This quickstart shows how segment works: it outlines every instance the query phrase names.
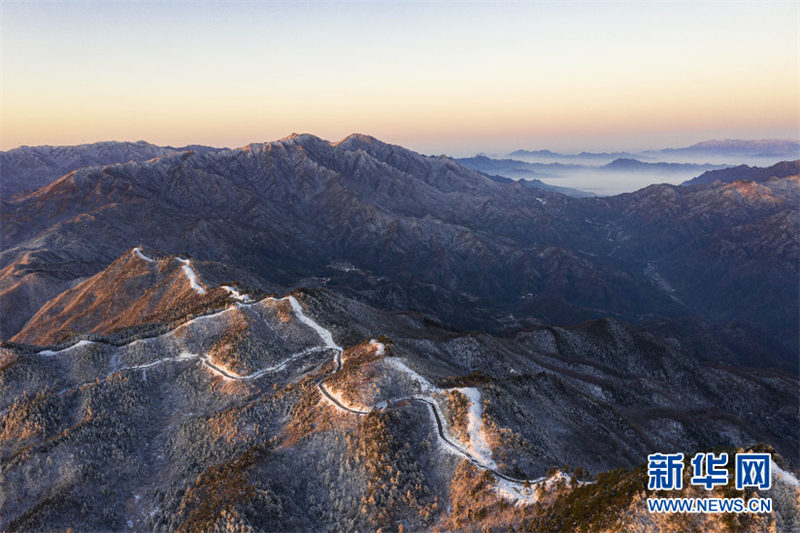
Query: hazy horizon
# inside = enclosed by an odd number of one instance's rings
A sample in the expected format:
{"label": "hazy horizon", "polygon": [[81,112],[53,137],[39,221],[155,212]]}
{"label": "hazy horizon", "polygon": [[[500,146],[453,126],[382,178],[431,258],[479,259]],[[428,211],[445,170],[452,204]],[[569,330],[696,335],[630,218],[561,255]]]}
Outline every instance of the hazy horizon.
{"label": "hazy horizon", "polygon": [[238,2],[190,3],[94,3],[6,2],[2,3],[2,101],[0,105],[0,150],[25,145],[70,145],[106,140],[143,140],[162,145],[202,144],[231,147],[281,138],[296,130],[335,140],[357,131],[425,153],[464,156],[479,152],[506,153],[520,148],[562,151],[629,151],[684,146],[710,139],[798,139],[798,17],[800,6],[789,3],[567,3],[459,4],[444,2],[257,4]]}
{"label": "hazy horizon", "polygon": [[[494,170],[483,169],[459,158],[458,154],[428,153],[417,151],[424,155],[434,157],[441,155],[451,157],[462,164],[490,175],[499,175],[518,180],[537,180],[546,184],[604,196],[632,192],[657,183],[677,185],[696,177],[708,170],[745,164],[753,166],[769,167],[781,161],[800,158],[800,152],[793,155],[764,155],[746,151],[686,152],[669,152],[670,149],[687,148],[683,146],[663,146],[648,152],[635,152],[616,149],[601,153],[590,148],[585,152],[594,152],[590,157],[582,156],[577,152],[561,152],[550,155],[511,155],[510,151],[499,154],[480,154],[498,160],[514,160],[523,165],[534,163],[528,172],[515,171],[511,168]],[[611,161],[628,156],[651,165],[630,169],[609,167]],[[712,139],[706,141],[782,142],[798,142],[793,139]],[[280,141],[293,135],[301,135],[309,132],[297,132],[278,139],[254,141],[255,144]],[[653,163],[685,163],[685,167],[661,167]],[[161,145],[167,147],[179,149],[188,146],[197,146],[201,143],[191,143],[187,145]],[[97,143],[108,142],[148,142],[145,138],[133,141],[96,141]],[[344,140],[346,136],[336,139],[322,139],[333,144]],[[211,146],[217,148],[237,149],[247,145],[237,146]],[[547,147],[524,147],[525,150],[547,150]],[[550,167],[550,162],[564,167]],[[473,158],[474,154],[468,154],[467,158]],[[95,143],[87,143],[89,147]]]}
{"label": "hazy horizon", "polygon": [[[576,156],[582,153],[606,153],[610,154],[621,153],[633,155],[643,155],[647,152],[654,152],[666,149],[677,149],[686,148],[699,143],[708,142],[742,141],[749,142],[800,142],[800,137],[792,138],[702,138],[696,141],[672,145],[654,145],[641,149],[616,146],[604,148],[599,148],[592,146],[583,146],[571,148],[556,149],[548,145],[522,146],[508,146],[498,151],[492,151],[482,150],[451,153],[440,151],[427,151],[375,136],[367,132],[353,132],[334,138],[329,138],[310,132],[293,132],[276,138],[254,140],[238,145],[223,145],[198,142],[176,143],[159,143],[146,139],[123,139],[119,138],[105,139],[98,139],[65,144],[42,143],[32,144],[25,144],[4,148],[0,151],[8,151],[24,147],[47,146],[71,146],[88,145],[107,142],[130,143],[143,142],[159,146],[178,148],[189,146],[206,146],[214,148],[231,149],[239,149],[253,143],[266,143],[279,141],[297,134],[310,134],[332,143],[339,142],[351,135],[361,134],[374,137],[383,142],[399,145],[425,155],[435,156],[444,155],[455,157],[461,157],[484,156],[498,158],[506,158],[511,157],[512,152],[520,150],[533,151],[543,151],[548,150],[559,155],[570,156]],[[684,161],[695,163],[712,163],[716,165],[715,161],[700,161],[695,158],[691,158]],[[553,161],[562,161],[562,158],[554,157]],[[685,162],[678,161],[674,158],[667,158],[673,160],[668,162]],[[756,159],[774,159],[769,156]],[[642,158],[644,161],[653,162],[657,161]],[[543,156],[543,161],[548,158]],[[523,156],[520,160],[526,160]]]}

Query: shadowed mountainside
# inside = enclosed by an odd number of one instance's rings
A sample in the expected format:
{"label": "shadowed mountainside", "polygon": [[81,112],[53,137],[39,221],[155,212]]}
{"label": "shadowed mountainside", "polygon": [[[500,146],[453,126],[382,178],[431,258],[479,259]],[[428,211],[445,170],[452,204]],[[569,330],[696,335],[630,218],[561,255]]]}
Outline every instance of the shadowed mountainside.
{"label": "shadowed mountainside", "polygon": [[21,192],[36,190],[51,183],[64,174],[82,167],[123,163],[129,161],[143,161],[192,149],[200,151],[214,151],[214,148],[198,146],[179,148],[157,146],[143,141],[137,142],[102,142],[72,146],[24,146],[0,153],[0,198],[7,198]]}
{"label": "shadowed mountainside", "polygon": [[[133,248],[102,271],[59,295],[43,306],[11,341],[41,345],[57,344],[79,334],[111,334],[128,328],[173,322],[187,315],[195,315],[207,310],[221,307],[232,298],[241,300],[240,291],[253,292],[252,285],[263,286],[261,282],[246,273],[222,266],[205,263],[197,265],[186,259],[174,257],[155,259],[147,255],[139,248]],[[206,280],[214,284],[223,274],[236,281],[228,285],[206,287]]]}
{"label": "shadowed mountainside", "polygon": [[745,183],[698,189],[662,185],[611,198],[574,199],[512,183],[500,183],[443,157],[428,157],[358,134],[333,144],[310,135],[294,135],[284,140],[213,152],[183,152],[147,162],[80,169],[28,196],[3,202],[0,307],[14,310],[15,321],[4,325],[3,337],[12,337],[46,301],[84,278],[93,275],[135,243],[238,267],[285,286],[326,286],[392,309],[421,309],[442,322],[464,327],[498,330],[540,323],[575,323],[608,315],[641,324],[655,317],[691,316],[713,322],[737,320],[753,325],[785,348],[785,361],[795,360],[797,303],[786,286],[796,286],[797,236],[791,229],[797,214],[798,180],[789,178],[750,185]]}
{"label": "shadowed mountainside", "polygon": [[[326,290],[297,291],[287,298],[229,299],[201,316],[188,316],[152,336],[129,336],[130,327],[47,351],[19,345],[0,348],[0,481],[18,488],[0,503],[0,527],[9,530],[69,527],[97,530],[204,530],[242,526],[258,530],[371,529],[402,523],[410,529],[427,529],[455,521],[468,528],[492,520],[507,525],[541,516],[553,498],[576,486],[551,468],[567,464],[582,467],[582,478],[613,468],[638,466],[653,449],[699,450],[767,443],[792,461],[799,444],[797,410],[784,400],[797,392],[797,378],[777,372],[705,365],[674,343],[607,319],[572,328],[536,327],[506,337],[442,330],[422,314],[381,310]],[[122,284],[131,284],[130,263],[135,252],[128,252],[95,278],[109,282],[122,273]],[[157,291],[163,280],[147,275],[139,290],[146,295]],[[465,456],[448,449],[442,435],[467,451]],[[105,318],[86,310],[87,324]],[[632,494],[616,504],[633,505]],[[208,295],[220,288],[204,282]],[[468,495],[448,502],[448,493]]]}

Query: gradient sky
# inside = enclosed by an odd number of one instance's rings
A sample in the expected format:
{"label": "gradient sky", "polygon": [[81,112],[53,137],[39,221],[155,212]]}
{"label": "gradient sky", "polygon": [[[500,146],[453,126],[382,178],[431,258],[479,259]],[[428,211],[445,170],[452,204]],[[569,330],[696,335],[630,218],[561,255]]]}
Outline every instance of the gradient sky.
{"label": "gradient sky", "polygon": [[27,144],[72,144],[102,140],[147,140],[158,144],[236,146],[283,137],[293,132],[309,132],[334,141],[352,132],[365,133],[427,153],[471,154],[478,151],[505,152],[519,148],[574,150],[637,149],[685,145],[712,138],[797,138],[800,109],[800,6],[797,2],[675,3],[632,2],[486,3],[432,2],[271,3],[245,2],[0,2],[2,25],[0,99],[0,150]]}

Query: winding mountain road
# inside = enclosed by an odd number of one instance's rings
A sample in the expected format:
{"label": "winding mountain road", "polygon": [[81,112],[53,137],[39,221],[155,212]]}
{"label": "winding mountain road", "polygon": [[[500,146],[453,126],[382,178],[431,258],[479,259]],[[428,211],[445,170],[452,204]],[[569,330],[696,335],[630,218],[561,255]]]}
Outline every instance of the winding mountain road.
{"label": "winding mountain road", "polygon": [[[487,470],[497,477],[508,482],[519,485],[526,490],[531,486],[546,481],[546,476],[534,479],[520,479],[509,476],[488,465],[456,443],[446,430],[446,425],[436,403],[428,397],[414,396],[391,399],[390,402],[411,401],[419,402],[428,406],[436,423],[438,436],[441,442],[451,450],[463,456],[473,464],[482,469]],[[327,348],[335,351],[334,360],[335,368],[317,381],[317,386],[322,395],[338,408],[349,413],[361,416],[366,415],[376,408],[368,410],[357,409],[345,404],[328,391],[324,384],[326,380],[341,370],[343,364],[342,357],[344,349],[333,341],[330,331],[324,328],[305,315],[299,303],[293,296],[288,296],[289,300],[298,319],[307,324],[317,331]]]}
{"label": "winding mountain road", "polygon": [[[331,332],[306,315],[299,301],[292,294],[282,298],[267,297],[257,302],[251,300],[248,304],[238,301],[237,306],[244,307],[254,306],[266,301],[288,301],[296,318],[317,333],[323,345],[305,349],[290,356],[278,363],[246,375],[240,375],[211,362],[208,356],[184,351],[177,356],[161,359],[147,363],[120,367],[111,372],[109,376],[117,372],[139,370],[144,370],[164,363],[192,360],[198,361],[208,369],[226,379],[240,381],[248,381],[257,379],[285,368],[290,362],[312,353],[330,350],[334,355],[334,368],[316,381],[316,385],[321,394],[337,408],[345,412],[361,416],[366,415],[377,409],[381,409],[390,402],[412,401],[424,404],[429,408],[435,423],[439,440],[448,450],[462,456],[476,467],[488,471],[497,478],[513,485],[512,489],[519,494],[513,497],[520,499],[530,497],[532,486],[547,481],[546,476],[535,479],[521,479],[508,476],[457,443],[447,430],[447,426],[437,404],[430,396],[411,396],[396,398],[367,410],[359,409],[346,405],[327,389],[325,381],[341,370],[343,363],[342,356],[345,349],[334,342]],[[91,343],[114,345],[108,342],[83,340],[75,344],[57,351],[49,350],[40,350],[39,355],[51,356]],[[230,310],[226,309],[190,320],[178,327],[183,327],[192,322],[207,319]],[[171,334],[173,330],[147,339],[138,339],[122,346],[128,345]],[[61,390],[60,395],[76,388]]]}

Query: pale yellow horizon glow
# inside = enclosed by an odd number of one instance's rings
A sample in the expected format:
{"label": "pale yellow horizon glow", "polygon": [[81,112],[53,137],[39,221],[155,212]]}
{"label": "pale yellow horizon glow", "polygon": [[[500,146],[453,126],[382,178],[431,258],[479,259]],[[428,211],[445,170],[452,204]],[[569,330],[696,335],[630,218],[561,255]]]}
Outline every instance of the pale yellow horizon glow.
{"label": "pale yellow horizon glow", "polygon": [[797,138],[800,107],[797,4],[511,4],[321,4],[303,5],[219,3],[215,4],[141,4],[145,9],[119,4],[99,8],[96,4],[3,4],[0,149],[39,144],[75,144],[105,140],[146,140],[155,144],[237,146],[280,138],[298,130],[335,140],[357,131],[423,151],[456,153],[538,147],[649,148],[661,143],[685,144],[713,137]]}

